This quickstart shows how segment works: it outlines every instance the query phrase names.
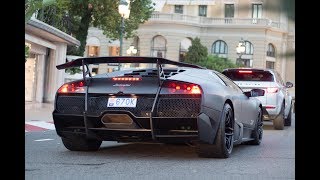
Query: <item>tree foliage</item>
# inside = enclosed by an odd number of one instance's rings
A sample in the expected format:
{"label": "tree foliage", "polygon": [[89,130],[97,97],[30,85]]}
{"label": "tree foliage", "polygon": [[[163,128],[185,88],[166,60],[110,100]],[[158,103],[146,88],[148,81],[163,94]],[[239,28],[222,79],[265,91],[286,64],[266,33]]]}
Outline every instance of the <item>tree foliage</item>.
{"label": "tree foliage", "polygon": [[208,55],[208,51],[206,47],[201,44],[200,40],[197,36],[196,38],[192,40],[192,45],[190,46],[186,55],[186,62],[199,65],[203,67],[221,72],[225,69],[228,68],[234,68],[238,66],[235,64],[230,60],[226,58],[219,57],[215,55]]}
{"label": "tree foliage", "polygon": [[207,47],[203,46],[200,41],[200,38],[197,37],[191,40],[191,45],[188,49],[188,53],[187,51],[186,56],[185,62],[189,63],[193,63],[197,64],[197,63],[202,61],[206,59],[208,55],[208,52]]}
{"label": "tree foliage", "polygon": [[208,69],[217,70],[215,71],[221,72],[225,69],[230,68],[234,68],[239,67],[229,59],[226,58],[222,58],[215,55],[209,55],[206,59],[205,61],[202,61],[198,63],[199,65],[207,68]]}
{"label": "tree foliage", "polygon": [[[68,54],[83,56],[85,49],[87,35],[89,27],[92,26],[100,28],[107,37],[113,39],[119,39],[121,27],[121,17],[118,11],[119,0],[55,0],[54,3],[49,6],[44,6],[37,11],[37,18],[73,36],[81,42],[80,48],[68,47]],[[139,28],[139,24],[143,23],[150,18],[153,11],[153,5],[152,0],[130,0],[130,17],[125,20],[125,26],[124,30],[126,39],[134,35],[134,31]],[[40,0],[28,0],[36,5]],[[49,2],[53,0],[45,0]]]}
{"label": "tree foliage", "polygon": [[25,45],[25,61],[26,63],[28,56],[29,58],[29,53],[30,49],[29,46]]}

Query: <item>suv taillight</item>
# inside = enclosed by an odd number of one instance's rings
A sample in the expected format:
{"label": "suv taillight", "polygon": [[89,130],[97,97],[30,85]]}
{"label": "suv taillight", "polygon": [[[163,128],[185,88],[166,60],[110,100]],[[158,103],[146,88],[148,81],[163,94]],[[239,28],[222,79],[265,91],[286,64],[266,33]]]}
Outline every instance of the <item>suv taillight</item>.
{"label": "suv taillight", "polygon": [[84,81],[74,81],[76,82],[67,83],[63,85],[58,89],[58,93],[79,93],[84,92]]}
{"label": "suv taillight", "polygon": [[267,88],[267,93],[277,93],[279,89],[276,87],[270,87],[272,88]]}
{"label": "suv taillight", "polygon": [[201,94],[201,89],[199,85],[195,84],[182,82],[174,81],[167,81],[163,83],[161,93],[168,94],[166,93],[173,94]]}

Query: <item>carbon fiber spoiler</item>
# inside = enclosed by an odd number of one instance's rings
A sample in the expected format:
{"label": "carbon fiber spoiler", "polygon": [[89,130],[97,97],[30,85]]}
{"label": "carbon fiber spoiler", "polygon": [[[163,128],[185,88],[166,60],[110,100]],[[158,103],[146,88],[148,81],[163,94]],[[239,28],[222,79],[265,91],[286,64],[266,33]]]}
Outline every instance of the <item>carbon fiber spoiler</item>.
{"label": "carbon fiber spoiler", "polygon": [[120,56],[110,56],[108,57],[95,57],[81,58],[68,62],[64,64],[57,65],[56,68],[60,70],[60,69],[64,69],[76,67],[83,66],[91,64],[115,63],[155,63],[159,65],[165,64],[176,65],[182,67],[187,67],[204,69],[204,68],[200,66],[182,62],[172,61],[167,59],[155,57],[148,57]]}

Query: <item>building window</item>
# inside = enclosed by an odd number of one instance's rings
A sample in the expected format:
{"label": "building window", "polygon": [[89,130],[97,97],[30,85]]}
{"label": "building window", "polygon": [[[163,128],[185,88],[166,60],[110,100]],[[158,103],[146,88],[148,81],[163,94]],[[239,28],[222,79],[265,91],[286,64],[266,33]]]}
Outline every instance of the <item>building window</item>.
{"label": "building window", "polygon": [[184,14],[183,13],[183,5],[175,5],[174,8],[174,13]]}
{"label": "building window", "polygon": [[245,46],[245,50],[244,54],[249,55],[253,55],[253,46],[251,42],[247,41],[244,42]]}
{"label": "building window", "polygon": [[88,52],[87,56],[90,57],[95,57],[99,56],[99,50],[100,50],[99,46],[87,46],[88,50]]}
{"label": "building window", "polygon": [[262,18],[262,4],[252,4],[252,18]]}
{"label": "building window", "polygon": [[267,56],[271,57],[275,57],[275,48],[270,42],[268,45]]}
{"label": "building window", "polygon": [[165,38],[163,36],[159,35],[157,36],[156,36],[152,39],[151,56],[156,57],[161,57],[165,58],[166,56],[166,43],[167,43]]}
{"label": "building window", "polygon": [[206,17],[207,15],[207,5],[199,5],[199,16],[201,16]]}
{"label": "building window", "polygon": [[234,4],[225,4],[225,18],[233,18],[234,16]]}
{"label": "building window", "polygon": [[119,56],[120,54],[120,47],[116,46],[109,46],[109,56]]}
{"label": "building window", "polygon": [[228,53],[228,49],[227,45],[224,41],[220,40],[218,40],[213,43],[211,53],[214,54],[226,54]]}
{"label": "building window", "polygon": [[135,36],[133,39],[133,45],[137,50],[137,54],[136,52],[135,56],[139,56],[140,54],[140,40],[138,36]]}
{"label": "building window", "polygon": [[266,61],[266,68],[269,69],[274,69],[275,62],[270,61]]}
{"label": "building window", "polygon": [[190,38],[184,38],[180,43],[179,56],[179,60],[180,62],[184,62],[185,60],[186,53],[188,52],[188,48],[190,47],[192,43]]}

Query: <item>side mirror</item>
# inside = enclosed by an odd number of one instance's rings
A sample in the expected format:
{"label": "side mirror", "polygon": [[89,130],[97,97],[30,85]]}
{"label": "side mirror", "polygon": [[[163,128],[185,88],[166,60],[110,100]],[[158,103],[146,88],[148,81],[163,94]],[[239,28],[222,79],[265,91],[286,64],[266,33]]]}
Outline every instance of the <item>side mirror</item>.
{"label": "side mirror", "polygon": [[289,82],[286,82],[286,88],[289,88],[293,87],[293,83]]}
{"label": "side mirror", "polygon": [[265,92],[264,90],[260,89],[253,89],[250,91],[244,92],[244,93],[247,97],[251,97],[264,96]]}

